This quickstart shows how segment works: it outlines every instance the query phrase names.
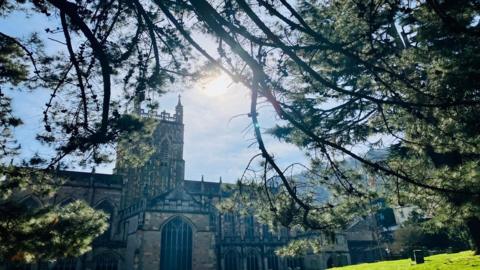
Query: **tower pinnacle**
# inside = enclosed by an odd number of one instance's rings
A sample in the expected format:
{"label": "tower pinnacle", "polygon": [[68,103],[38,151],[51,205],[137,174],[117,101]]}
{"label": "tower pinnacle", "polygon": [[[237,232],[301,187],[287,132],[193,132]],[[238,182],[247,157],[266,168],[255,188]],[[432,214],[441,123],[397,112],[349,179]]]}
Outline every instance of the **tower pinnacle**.
{"label": "tower pinnacle", "polygon": [[181,102],[181,96],[179,93],[178,98],[178,102],[176,106],[176,113],[175,115],[176,121],[182,123],[183,121],[183,106]]}
{"label": "tower pinnacle", "polygon": [[181,100],[181,94],[179,94],[178,97],[178,102],[176,106],[178,109],[178,107],[182,107]]}

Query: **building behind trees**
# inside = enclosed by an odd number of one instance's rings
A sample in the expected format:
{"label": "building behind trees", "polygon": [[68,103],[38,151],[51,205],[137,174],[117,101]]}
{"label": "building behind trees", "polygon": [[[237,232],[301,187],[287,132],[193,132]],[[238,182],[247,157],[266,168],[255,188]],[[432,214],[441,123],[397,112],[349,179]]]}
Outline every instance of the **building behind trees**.
{"label": "building behind trees", "polygon": [[[291,240],[302,236],[298,233],[281,227],[277,233],[271,232],[267,226],[259,223],[254,216],[244,216],[237,213],[222,213],[214,206],[229,196],[234,185],[225,183],[208,181],[204,179],[194,181],[184,179],[185,163],[183,159],[183,107],[179,100],[174,115],[164,112],[157,114],[148,114],[140,113],[142,117],[154,118],[158,123],[150,142],[154,147],[155,151],[148,161],[139,168],[124,166],[118,160],[114,175],[65,171],[58,171],[58,177],[68,179],[53,198],[47,201],[24,194],[18,196],[29,205],[47,203],[64,205],[76,200],[84,200],[94,207],[108,213],[110,226],[108,230],[94,241],[93,250],[78,258],[68,258],[49,263],[41,262],[31,265],[21,266],[21,269],[41,270],[46,269],[71,270],[87,269],[98,270],[124,270],[131,269],[158,270],[212,270],[216,269],[241,270],[251,270],[324,269],[328,266],[346,265],[350,263],[350,256],[346,239],[343,233],[338,233],[334,237],[319,235],[325,243],[325,250],[320,254],[310,254],[300,257],[278,257],[274,251]],[[20,269],[19,266],[5,265],[5,269]],[[121,147],[135,147],[134,144]]]}

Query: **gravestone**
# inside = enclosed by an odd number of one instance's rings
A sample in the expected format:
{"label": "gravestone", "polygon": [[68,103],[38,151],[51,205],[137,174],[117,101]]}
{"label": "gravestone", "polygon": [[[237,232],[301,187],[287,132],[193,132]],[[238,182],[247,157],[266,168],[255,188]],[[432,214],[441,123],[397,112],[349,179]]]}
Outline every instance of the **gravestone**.
{"label": "gravestone", "polygon": [[420,264],[424,263],[424,255],[423,250],[414,250],[413,252],[416,264]]}

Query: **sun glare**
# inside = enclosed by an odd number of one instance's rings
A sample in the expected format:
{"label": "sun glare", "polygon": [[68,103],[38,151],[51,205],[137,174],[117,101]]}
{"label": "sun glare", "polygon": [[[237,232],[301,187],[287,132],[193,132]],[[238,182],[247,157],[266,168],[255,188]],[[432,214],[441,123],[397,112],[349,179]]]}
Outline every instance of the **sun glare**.
{"label": "sun glare", "polygon": [[216,97],[224,95],[228,92],[228,88],[232,86],[232,81],[229,77],[229,76],[223,73],[219,74],[218,74],[204,78],[199,81],[197,85],[200,91],[204,94],[211,97]]}

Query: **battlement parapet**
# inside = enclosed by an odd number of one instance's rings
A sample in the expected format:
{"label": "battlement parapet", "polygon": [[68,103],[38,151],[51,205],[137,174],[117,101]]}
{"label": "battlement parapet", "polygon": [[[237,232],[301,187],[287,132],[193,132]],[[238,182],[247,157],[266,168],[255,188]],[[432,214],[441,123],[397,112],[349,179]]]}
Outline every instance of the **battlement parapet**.
{"label": "battlement parapet", "polygon": [[149,118],[166,121],[173,122],[179,122],[179,117],[178,119],[177,114],[173,114],[173,115],[165,111],[160,112],[162,113],[158,113],[155,111],[145,112],[143,109],[140,114],[140,116],[145,118]]}

